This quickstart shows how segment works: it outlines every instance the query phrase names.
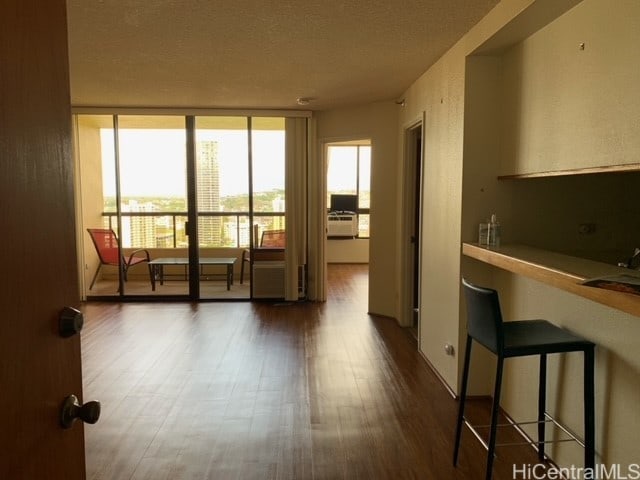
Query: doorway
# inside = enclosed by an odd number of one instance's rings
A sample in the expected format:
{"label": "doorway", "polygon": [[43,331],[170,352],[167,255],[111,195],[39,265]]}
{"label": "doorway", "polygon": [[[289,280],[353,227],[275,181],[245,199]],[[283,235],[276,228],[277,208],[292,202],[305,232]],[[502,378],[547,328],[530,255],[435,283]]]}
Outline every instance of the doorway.
{"label": "doorway", "polygon": [[370,139],[357,140],[327,143],[325,147],[326,169],[327,239],[326,260],[327,264],[369,264],[370,212],[370,188],[372,147]]}
{"label": "doorway", "polygon": [[421,261],[422,211],[423,161],[423,121],[418,121],[406,128],[404,138],[405,151],[404,156],[403,202],[404,226],[402,234],[404,282],[404,292],[402,325],[410,328],[414,336],[419,340],[420,318],[420,283]]}

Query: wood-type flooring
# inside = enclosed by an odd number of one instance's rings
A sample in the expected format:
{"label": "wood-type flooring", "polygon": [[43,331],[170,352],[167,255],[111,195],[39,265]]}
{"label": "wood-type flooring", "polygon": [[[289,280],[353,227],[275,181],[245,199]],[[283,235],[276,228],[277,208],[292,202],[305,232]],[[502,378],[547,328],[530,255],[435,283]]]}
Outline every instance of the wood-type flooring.
{"label": "wood-type flooring", "polygon": [[[451,466],[457,404],[424,361],[412,336],[392,319],[367,315],[368,275],[367,265],[330,265],[327,303],[280,303],[87,303],[84,307],[86,322],[82,335],[84,399],[102,402],[102,417],[96,425],[85,425],[87,474],[89,480],[261,479],[483,479],[486,451],[467,429],[464,433],[458,468]],[[534,464],[537,456],[529,446],[499,450],[494,469],[494,479],[513,479],[513,465]],[[486,416],[485,402],[473,401],[469,415]]]}

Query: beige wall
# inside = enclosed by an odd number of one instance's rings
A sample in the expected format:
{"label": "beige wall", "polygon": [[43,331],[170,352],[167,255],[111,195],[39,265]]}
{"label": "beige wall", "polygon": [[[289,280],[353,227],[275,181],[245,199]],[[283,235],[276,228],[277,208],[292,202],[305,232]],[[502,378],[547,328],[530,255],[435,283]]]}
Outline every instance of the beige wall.
{"label": "beige wall", "polygon": [[[509,192],[513,183],[497,181],[496,175],[500,160],[500,140],[499,132],[501,108],[498,86],[501,74],[501,62],[499,58],[490,56],[467,57],[465,73],[464,138],[464,160],[462,194],[462,213],[461,238],[463,242],[476,242],[478,237],[478,224],[489,219],[491,214],[495,213],[502,224],[510,226],[513,218],[512,213],[513,202]],[[482,366],[475,369],[470,381],[469,390],[472,394],[487,394],[487,386],[493,383],[494,361],[491,355],[484,349],[474,349],[473,365]],[[471,275],[478,284],[487,284],[489,277],[483,265],[463,257],[461,269],[465,276]],[[462,352],[466,341],[466,331],[463,321],[457,338],[460,352]],[[510,228],[505,228],[502,239],[507,242],[511,240],[512,232]],[[465,316],[463,301],[461,319]]]}
{"label": "beige wall", "polygon": [[79,183],[80,203],[78,210],[81,214],[80,233],[83,244],[83,248],[79,256],[84,279],[80,282],[81,287],[88,288],[99,263],[95,248],[85,228],[101,228],[103,224],[102,213],[103,209],[102,160],[101,154],[100,123],[104,120],[105,116],[88,116],[80,115],[75,117],[77,121],[76,139],[77,143],[76,152],[77,157],[83,159],[77,163],[76,176]]}
{"label": "beige wall", "polygon": [[[512,197],[512,210],[517,213],[508,221],[509,233],[514,241],[614,265],[629,258],[635,247],[640,247],[640,202],[638,197],[639,172],[570,176],[508,181],[504,183],[518,194]],[[588,234],[580,234],[579,225],[589,223],[595,226],[595,232]]]}
{"label": "beige wall", "polygon": [[338,239],[336,240],[327,240],[326,249],[326,257],[327,263],[369,263],[369,239]]}
{"label": "beige wall", "polygon": [[[525,242],[536,237],[549,248],[614,256],[613,250],[625,250],[638,226],[638,208],[619,205],[631,203],[637,177],[627,173],[623,176],[525,181],[497,181],[497,174],[638,162],[639,140],[637,72],[640,61],[636,47],[639,34],[640,3],[633,1],[609,2],[605,0],[555,1],[503,1],[407,90],[399,124],[406,125],[425,111],[423,228],[420,350],[446,381],[456,391],[462,359],[459,354],[465,334],[464,306],[459,294],[460,274],[500,289],[506,318],[547,318],[597,342],[597,450],[600,462],[629,464],[638,461],[636,439],[639,424],[634,415],[640,400],[640,355],[636,346],[640,332],[640,319],[544,285],[460,256],[460,243],[477,239],[477,224],[495,210],[503,220],[504,240]],[[550,411],[579,433],[582,429],[581,357],[568,355],[550,364]],[[518,420],[531,419],[536,413],[536,365],[528,359],[508,362],[502,406]],[[474,393],[490,393],[490,379],[490,361],[483,357],[475,371]],[[574,446],[564,446],[551,452],[559,465],[582,464],[582,451]],[[579,238],[577,232],[578,221],[598,223],[602,237]],[[447,357],[442,346],[448,342],[459,345],[456,357]]]}
{"label": "beige wall", "polygon": [[[531,1],[501,2],[405,92],[405,106],[401,111],[399,125],[406,126],[425,113],[423,145],[423,177],[422,237],[421,252],[422,260],[421,289],[420,350],[440,374],[446,383],[456,391],[458,382],[459,362],[458,356],[447,356],[443,347],[447,343],[460,346],[460,254],[462,203],[464,134],[465,62],[467,56],[533,2]],[[402,158],[401,145],[398,154]]]}
{"label": "beige wall", "polygon": [[316,117],[318,148],[316,159],[323,161],[323,145],[329,142],[369,138],[372,144],[371,173],[371,235],[369,243],[370,250],[369,285],[369,312],[397,318],[397,300],[399,293],[396,288],[390,288],[390,279],[396,278],[398,268],[395,254],[396,246],[395,230],[398,207],[395,200],[398,194],[396,186],[397,170],[398,140],[396,128],[399,108],[394,102],[382,102],[369,105],[319,112]]}

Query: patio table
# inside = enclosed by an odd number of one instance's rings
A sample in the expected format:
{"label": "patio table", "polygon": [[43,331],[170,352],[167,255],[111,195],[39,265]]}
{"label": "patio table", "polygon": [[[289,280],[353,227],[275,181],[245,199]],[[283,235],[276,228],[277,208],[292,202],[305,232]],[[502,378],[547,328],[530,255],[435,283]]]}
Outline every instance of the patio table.
{"label": "patio table", "polygon": [[[152,290],[155,291],[156,283],[157,279],[163,286],[165,274],[163,267],[173,265],[182,265],[186,267],[189,263],[189,259],[184,257],[162,257],[150,261]],[[227,258],[205,257],[199,258],[200,271],[202,275],[204,265],[222,265],[226,266],[226,271],[225,275],[227,284],[228,291],[233,283],[233,268],[237,259],[234,257]],[[186,272],[185,277],[186,280]]]}

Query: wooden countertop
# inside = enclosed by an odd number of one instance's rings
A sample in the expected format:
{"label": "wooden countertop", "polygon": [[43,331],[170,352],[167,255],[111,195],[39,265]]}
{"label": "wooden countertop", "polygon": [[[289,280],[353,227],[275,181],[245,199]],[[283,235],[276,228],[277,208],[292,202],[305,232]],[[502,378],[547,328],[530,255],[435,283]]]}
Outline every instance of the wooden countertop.
{"label": "wooden countertop", "polygon": [[497,248],[481,247],[476,244],[468,243],[463,243],[462,254],[514,273],[519,274],[636,316],[640,316],[640,296],[592,287],[584,286],[580,284],[584,279],[626,273],[630,270],[612,265],[562,254],[524,245],[505,245]]}

